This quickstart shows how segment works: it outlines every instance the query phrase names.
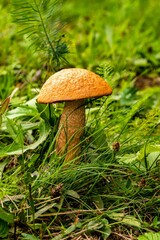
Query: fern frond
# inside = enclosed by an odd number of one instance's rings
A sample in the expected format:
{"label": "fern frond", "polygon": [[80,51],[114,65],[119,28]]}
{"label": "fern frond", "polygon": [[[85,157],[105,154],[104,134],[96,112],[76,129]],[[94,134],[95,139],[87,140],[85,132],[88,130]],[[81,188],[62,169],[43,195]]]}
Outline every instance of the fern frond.
{"label": "fern frond", "polygon": [[101,76],[105,78],[107,78],[113,75],[114,71],[112,65],[110,63],[107,63],[103,64],[97,67],[97,68],[96,72]]}
{"label": "fern frond", "polygon": [[21,25],[21,33],[26,35],[31,41],[31,45],[35,47],[35,51],[43,51],[44,55],[47,56],[47,62],[56,67],[60,65],[61,60],[66,60],[64,55],[68,52],[68,48],[66,44],[63,39],[64,34],[62,32],[64,25],[63,21],[61,18],[61,12],[62,0],[12,0],[13,7],[12,16],[13,14],[13,19],[17,24]]}

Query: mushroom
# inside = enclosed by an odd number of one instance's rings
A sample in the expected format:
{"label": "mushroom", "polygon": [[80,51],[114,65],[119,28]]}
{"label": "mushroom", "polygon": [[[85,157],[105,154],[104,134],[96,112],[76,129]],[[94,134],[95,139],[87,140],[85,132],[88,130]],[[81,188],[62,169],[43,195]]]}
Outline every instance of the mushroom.
{"label": "mushroom", "polygon": [[70,68],[61,70],[52,75],[44,84],[41,89],[37,101],[40,103],[56,103],[65,101],[64,109],[59,123],[58,134],[56,141],[56,151],[58,155],[66,154],[65,161],[72,160],[80,154],[81,148],[80,146],[81,138],[84,132],[85,122],[85,106],[84,99],[91,98],[97,98],[103,96],[110,95],[112,92],[112,90],[108,83],[98,75],[88,70],[79,68]]}

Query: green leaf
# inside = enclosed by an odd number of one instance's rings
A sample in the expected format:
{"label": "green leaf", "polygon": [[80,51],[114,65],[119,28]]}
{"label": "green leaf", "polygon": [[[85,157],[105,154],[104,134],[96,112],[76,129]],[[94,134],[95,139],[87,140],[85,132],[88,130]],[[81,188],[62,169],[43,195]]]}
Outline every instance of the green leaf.
{"label": "green leaf", "polygon": [[25,240],[39,240],[41,239],[35,236],[30,234],[22,233],[22,238],[20,239]]}
{"label": "green leaf", "polygon": [[102,228],[103,226],[103,224],[100,220],[96,219],[97,220],[93,220],[88,223],[86,227],[88,229],[86,230],[95,231]]}
{"label": "green leaf", "polygon": [[138,58],[140,59],[135,59],[133,63],[134,63],[135,66],[141,67],[145,67],[149,65],[149,64],[146,58]]}
{"label": "green leaf", "polygon": [[147,145],[147,146],[142,148],[137,154],[137,159],[143,163],[144,163],[144,158],[145,160],[146,162],[147,160],[147,164],[148,168],[152,168],[157,166],[157,162],[159,162],[160,156],[160,145]]}
{"label": "green leaf", "polygon": [[106,240],[111,233],[111,228],[110,228],[108,220],[104,218],[100,219],[95,219],[89,222],[86,226],[86,228],[87,230],[92,232],[93,231],[101,232],[104,240]]}
{"label": "green leaf", "polygon": [[160,145],[155,145],[157,144],[153,145],[148,145],[145,147],[144,147],[139,151],[137,157],[138,155],[138,160],[139,160],[143,159],[144,155],[144,152],[147,156],[149,153],[155,152],[159,152],[160,154]]}
{"label": "green leaf", "polygon": [[36,219],[42,215],[42,214],[46,212],[50,209],[54,207],[56,204],[57,203],[53,203],[53,204],[48,205],[42,208],[36,212],[35,212],[34,216],[34,220],[32,217],[31,221],[35,220]]}
{"label": "green leaf", "polygon": [[121,105],[125,105],[128,106],[132,104],[135,99],[136,93],[136,89],[133,87],[127,87],[129,88],[125,88],[122,92],[121,94],[120,103]]}
{"label": "green leaf", "polygon": [[105,240],[109,237],[111,233],[111,229],[109,225],[109,223],[107,219],[103,218],[102,220],[101,218],[101,221],[103,224],[102,232],[103,240]]}
{"label": "green leaf", "polygon": [[[19,107],[16,108],[8,112],[4,121],[2,125],[2,131],[8,132],[12,138],[13,142],[7,145],[0,146],[0,157],[17,154],[19,155],[29,150],[32,150],[39,146],[43,141],[45,141],[50,131],[50,127],[49,124],[41,119],[36,107],[36,99],[34,98]],[[32,130],[36,130],[39,134],[39,138],[35,140],[35,138],[32,134]],[[24,136],[27,141],[25,141],[28,144],[24,144]]]}
{"label": "green leaf", "polygon": [[133,153],[129,153],[131,154],[125,154],[122,156],[118,156],[117,159],[119,159],[119,162],[122,163],[128,164],[133,163],[136,159],[137,161],[137,155]]}
{"label": "green leaf", "polygon": [[6,160],[1,162],[0,163],[0,181],[2,178],[3,171],[5,167],[8,163],[8,160]]}
{"label": "green leaf", "polygon": [[7,128],[7,130],[15,143],[20,144],[18,145],[23,146],[24,141],[23,134],[23,130],[21,124],[18,123],[11,119],[7,118],[6,124]]}
{"label": "green leaf", "polygon": [[133,216],[131,215],[126,215],[122,213],[110,213],[108,216],[112,219],[113,219],[120,222],[128,225],[133,226],[140,228],[141,226],[141,225],[140,221]]}
{"label": "green leaf", "polygon": [[155,216],[152,223],[151,224],[152,227],[157,228],[159,227],[160,223],[159,219],[160,220],[158,217],[159,216]]}
{"label": "green leaf", "polygon": [[156,167],[158,162],[160,161],[160,151],[158,152],[152,152],[149,154],[148,155],[147,159],[148,163],[148,167],[151,168]]}
{"label": "green leaf", "polygon": [[17,155],[15,154],[19,155],[22,154],[27,151],[30,150],[32,150],[36,148],[42,143],[45,141],[50,131],[50,127],[43,121],[41,121],[39,128],[39,138],[32,144],[25,146],[27,145],[22,146],[18,144],[13,142],[13,143],[5,147],[0,149],[0,157],[2,157],[10,155]]}
{"label": "green leaf", "polygon": [[70,234],[76,229],[78,225],[76,224],[72,224],[71,226],[65,229],[63,233],[56,236],[57,237],[52,238],[52,240],[59,240],[64,239],[62,238]]}
{"label": "green leaf", "polygon": [[43,120],[47,122],[52,126],[56,126],[57,122],[57,119],[59,119],[59,113],[58,113],[56,108],[55,108],[50,104],[45,105],[43,104],[36,103],[36,106],[39,113],[42,119],[45,119]]}
{"label": "green leaf", "polygon": [[16,108],[12,110],[7,113],[7,118],[12,119],[18,118],[19,117],[28,116],[32,116],[34,117],[38,115],[38,114],[37,110],[35,106],[29,106],[27,102],[26,104]]}
{"label": "green leaf", "polygon": [[67,190],[66,194],[74,198],[79,199],[80,199],[80,197],[78,193],[76,191],[72,190]]}
{"label": "green leaf", "polygon": [[97,195],[93,196],[93,201],[96,207],[96,208],[101,209],[105,208],[104,207],[104,204],[102,199],[101,196]]}
{"label": "green leaf", "polygon": [[8,224],[7,222],[2,220],[1,218],[0,221],[0,237],[3,238],[7,237],[9,229]]}
{"label": "green leaf", "polygon": [[76,228],[76,224],[72,224],[71,226],[65,229],[64,234],[64,235],[68,235],[73,232]]}
{"label": "green leaf", "polygon": [[33,223],[35,222],[31,223],[32,224],[28,223],[26,224],[35,231],[35,230],[39,230],[42,229],[43,223]]}
{"label": "green leaf", "polygon": [[132,226],[140,228],[141,226],[141,224],[138,219],[137,219],[133,216],[125,216],[121,221],[121,222],[126,224]]}
{"label": "green leaf", "polygon": [[7,222],[8,223],[13,223],[14,221],[14,215],[5,211],[1,206],[0,209],[0,219],[2,219],[2,220]]}
{"label": "green leaf", "polygon": [[145,234],[138,237],[138,240],[159,240],[160,238],[160,232],[156,233],[155,233],[149,232],[151,233],[145,233]]}

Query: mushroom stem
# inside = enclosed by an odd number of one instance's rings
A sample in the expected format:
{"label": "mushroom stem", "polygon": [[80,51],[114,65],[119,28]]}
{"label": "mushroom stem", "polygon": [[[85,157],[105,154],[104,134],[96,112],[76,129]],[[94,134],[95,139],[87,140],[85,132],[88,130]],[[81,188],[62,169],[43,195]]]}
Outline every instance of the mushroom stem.
{"label": "mushroom stem", "polygon": [[84,100],[76,100],[72,101],[65,102],[65,106],[60,120],[59,127],[59,134],[56,141],[56,150],[59,156],[60,155],[66,154],[65,159],[67,161],[72,160],[79,155],[81,149],[80,144],[81,136],[82,136],[84,132],[85,120],[85,111]]}

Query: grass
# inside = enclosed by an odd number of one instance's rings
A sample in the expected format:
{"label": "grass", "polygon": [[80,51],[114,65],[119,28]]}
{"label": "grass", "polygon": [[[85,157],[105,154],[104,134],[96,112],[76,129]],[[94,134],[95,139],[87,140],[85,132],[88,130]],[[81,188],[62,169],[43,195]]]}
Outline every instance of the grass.
{"label": "grass", "polygon": [[135,1],[131,5],[130,1],[122,1],[109,0],[100,4],[93,0],[92,4],[85,1],[77,2],[73,0],[68,2],[64,1],[64,15],[69,19],[64,29],[70,52],[67,56],[68,63],[62,67],[80,67],[90,69],[105,78],[113,88],[113,94],[106,98],[90,101],[86,105],[86,121],[85,134],[82,140],[81,162],[77,164],[73,162],[65,163],[64,157],[58,157],[55,152],[55,142],[59,117],[62,111],[63,104],[49,106],[36,103],[36,97],[43,83],[51,73],[46,70],[46,63],[41,62],[42,57],[40,53],[34,53],[29,47],[29,40],[18,33],[19,28],[12,20],[10,12],[10,1],[2,1],[0,7],[1,34],[0,43],[0,79],[1,83],[0,92],[1,107],[0,112],[0,121],[1,125],[0,136],[0,239],[51,239],[55,240],[62,239],[109,239],[113,240],[128,239],[157,239],[160,231],[160,202],[159,197],[160,189],[159,185],[160,137],[160,90],[159,85],[160,63],[159,28],[159,0]]}

